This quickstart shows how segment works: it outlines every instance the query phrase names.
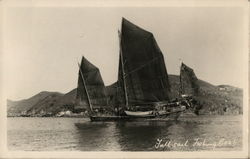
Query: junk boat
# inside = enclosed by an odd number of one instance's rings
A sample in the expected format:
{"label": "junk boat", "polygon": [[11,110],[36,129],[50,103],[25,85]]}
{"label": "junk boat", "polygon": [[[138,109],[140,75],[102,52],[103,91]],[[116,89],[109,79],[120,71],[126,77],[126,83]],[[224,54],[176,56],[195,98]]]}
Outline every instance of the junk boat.
{"label": "junk boat", "polygon": [[[120,48],[119,57],[119,63],[118,78],[115,99],[115,106],[111,107],[108,102],[105,88],[99,69],[91,63],[84,57],[79,65],[79,74],[76,100],[77,106],[75,107],[86,107],[91,121],[118,121],[123,120],[127,121],[142,120],[172,119],[176,120],[182,112],[186,111],[192,105],[190,96],[184,96],[180,93],[180,99],[171,100],[171,96],[170,85],[163,55],[152,33],[145,30],[133,24],[124,18],[122,20],[121,31],[118,30]],[[107,110],[113,109],[111,114],[99,112],[100,108]],[[184,65],[182,65],[180,70],[182,70]],[[181,77],[180,78],[180,82],[182,82]]]}

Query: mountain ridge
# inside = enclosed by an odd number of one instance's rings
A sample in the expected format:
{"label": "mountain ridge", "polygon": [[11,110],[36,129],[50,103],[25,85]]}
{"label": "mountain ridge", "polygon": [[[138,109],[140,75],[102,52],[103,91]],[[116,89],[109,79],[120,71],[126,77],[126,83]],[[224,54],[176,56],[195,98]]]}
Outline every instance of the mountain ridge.
{"label": "mountain ridge", "polygon": [[[203,80],[197,80],[200,87],[200,95],[195,98],[201,106],[201,111],[200,109],[201,114],[242,114],[243,89],[228,85],[219,85],[217,86]],[[52,114],[56,114],[62,111],[71,110],[72,112],[75,102],[76,92],[76,88],[72,89],[72,90],[65,94],[57,92],[53,92],[43,91],[29,98],[17,101],[13,101],[9,99],[7,100],[8,116],[18,116],[24,112],[39,114],[43,112]],[[169,82],[170,80],[172,98],[177,98],[179,94],[179,75],[169,75]],[[116,91],[116,83],[106,86],[107,94],[109,96]]]}

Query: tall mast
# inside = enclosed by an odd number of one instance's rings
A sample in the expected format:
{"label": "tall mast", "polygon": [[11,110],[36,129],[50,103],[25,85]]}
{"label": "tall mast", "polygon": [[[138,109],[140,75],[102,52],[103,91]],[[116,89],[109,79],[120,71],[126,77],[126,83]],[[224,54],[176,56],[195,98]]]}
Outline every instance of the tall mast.
{"label": "tall mast", "polygon": [[182,78],[181,72],[182,66],[181,58],[180,60],[179,58],[180,62],[180,73],[179,78],[180,82],[179,95],[180,97],[182,95],[183,91]]}
{"label": "tall mast", "polygon": [[122,68],[122,72],[123,84],[124,91],[125,101],[125,106],[128,107],[128,100],[127,89],[126,85],[125,76],[127,74],[125,74],[123,56],[122,50],[121,39],[121,34],[119,30],[118,31],[119,38],[120,50],[120,55]]}
{"label": "tall mast", "polygon": [[90,99],[87,89],[85,82],[85,80],[83,74],[81,70],[80,64],[78,62],[79,69],[82,79],[82,80],[85,90],[87,97],[89,105],[91,112],[93,111],[91,101],[90,103]]}

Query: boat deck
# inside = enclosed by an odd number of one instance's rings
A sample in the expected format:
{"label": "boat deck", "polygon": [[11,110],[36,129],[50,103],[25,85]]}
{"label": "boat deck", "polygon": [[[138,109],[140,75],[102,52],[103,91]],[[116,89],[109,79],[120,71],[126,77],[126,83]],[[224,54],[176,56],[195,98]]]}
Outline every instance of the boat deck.
{"label": "boat deck", "polygon": [[90,120],[93,121],[137,121],[140,120],[138,121],[146,120],[144,121],[149,120],[166,120],[166,118],[170,118],[176,120],[179,116],[181,112],[184,112],[182,111],[177,111],[175,112],[168,113],[157,115],[158,116],[154,115],[138,116],[90,116]]}

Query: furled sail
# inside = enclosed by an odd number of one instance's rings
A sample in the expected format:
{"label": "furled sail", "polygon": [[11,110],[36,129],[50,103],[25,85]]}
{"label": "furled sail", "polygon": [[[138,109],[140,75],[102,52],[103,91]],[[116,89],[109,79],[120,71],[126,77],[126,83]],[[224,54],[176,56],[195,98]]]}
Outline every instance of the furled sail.
{"label": "furled sail", "polygon": [[137,104],[155,102],[169,100],[170,92],[170,86],[167,71],[165,65],[163,54],[157,44],[153,34],[149,32],[142,29],[123,18],[122,21],[122,26],[120,36],[120,57],[119,62],[118,83],[119,99],[121,103],[124,103],[125,98],[124,91],[127,95],[127,100],[130,105]]}
{"label": "furled sail", "polygon": [[180,92],[181,94],[194,95],[198,95],[199,89],[198,79],[197,78],[192,68],[189,67],[183,63],[181,64],[180,75]]}
{"label": "furled sail", "polygon": [[86,109],[99,108],[107,105],[106,91],[105,88],[99,69],[91,63],[84,57],[82,57],[82,59],[79,71],[78,83],[76,99],[75,109]]}

